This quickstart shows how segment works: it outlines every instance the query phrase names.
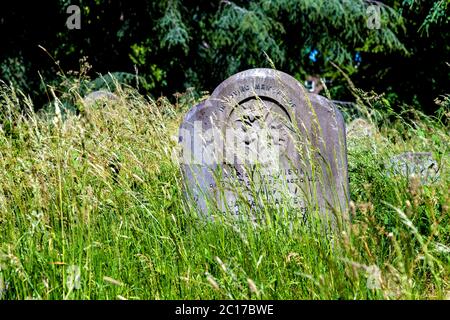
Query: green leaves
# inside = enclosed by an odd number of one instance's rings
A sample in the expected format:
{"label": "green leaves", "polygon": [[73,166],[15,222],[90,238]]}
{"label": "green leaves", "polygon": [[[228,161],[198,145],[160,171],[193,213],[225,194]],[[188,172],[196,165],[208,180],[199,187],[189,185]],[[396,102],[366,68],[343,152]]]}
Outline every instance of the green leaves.
{"label": "green leaves", "polygon": [[284,33],[283,25],[271,17],[256,3],[250,3],[249,8],[242,7],[230,2],[226,2],[221,7],[216,14],[212,24],[212,31],[209,33],[210,41],[218,54],[212,59],[217,63],[225,64],[226,72],[228,75],[234,73],[243,67],[260,65],[264,63],[264,59],[263,52],[267,52],[276,64],[285,62],[285,52],[280,45],[280,35]]}
{"label": "green leaves", "polygon": [[[159,1],[143,0],[129,5],[125,0],[84,0],[80,3],[82,27],[75,32],[67,29],[64,23],[67,18],[66,10],[70,3],[66,0],[59,0],[44,8],[37,4],[32,13],[23,12],[19,5],[11,10],[11,18],[7,17],[5,26],[12,31],[1,35],[4,45],[0,54],[0,68],[3,78],[27,90],[39,92],[41,105],[47,101],[46,93],[38,87],[42,83],[39,72],[45,82],[50,82],[60,68],[67,70],[77,69],[79,59],[85,55],[93,68],[89,76],[111,72],[124,72],[135,74],[136,68],[148,84],[140,86],[146,94],[165,95],[191,87],[201,90],[212,90],[216,84],[228,76],[245,69],[257,67],[275,67],[296,76],[301,81],[308,75],[315,74],[328,78],[331,92],[339,92],[337,73],[329,62],[334,62],[352,75],[357,73],[365,78],[365,67],[370,66],[380,69],[379,61],[382,57],[391,62],[393,56],[403,57],[410,53],[418,56],[430,46],[418,45],[416,49],[405,46],[409,41],[418,39],[417,32],[425,18],[422,30],[426,32],[448,20],[448,0],[437,0],[430,3],[408,0],[375,1],[357,0],[253,0],[194,1],[166,0]],[[60,65],[36,52],[38,44],[44,46]],[[369,77],[362,86],[368,87],[380,77]],[[44,29],[34,27],[42,24],[42,20],[48,20]],[[317,52],[316,59],[310,59],[311,52]],[[414,26],[405,32],[405,24]],[[432,37],[446,37],[435,32]],[[45,19],[47,15],[58,19]],[[333,98],[343,99],[342,94]],[[360,59],[355,61],[357,52]]]}
{"label": "green leaves", "polygon": [[450,20],[449,12],[450,4],[450,0],[441,0],[434,2],[433,6],[430,10],[419,30],[425,31],[428,36],[429,34],[430,27],[442,24],[447,24]]}
{"label": "green leaves", "polygon": [[323,71],[331,68],[325,64],[329,60],[345,65],[350,66],[354,63],[353,59],[356,50],[381,53],[392,51],[407,51],[395,35],[402,29],[403,23],[401,15],[396,11],[385,5],[380,6],[380,13],[381,25],[380,29],[371,30],[367,25],[369,3],[365,1],[336,0],[322,1],[305,0],[297,1],[281,0],[277,1],[259,0],[239,5],[230,1],[223,1],[213,19],[211,31],[206,33],[214,50],[211,59],[216,65],[225,69],[224,74],[229,75],[244,68],[261,66],[268,64],[261,52],[265,52],[278,68],[289,71],[294,74],[299,70],[310,68],[307,58],[309,53],[305,48],[315,48],[322,58],[319,62],[319,68]]}
{"label": "green leaves", "polygon": [[189,45],[190,37],[188,32],[187,27],[184,23],[179,9],[179,4],[177,0],[168,0],[167,7],[164,16],[157,22],[157,27],[160,31],[161,41],[161,45],[170,49],[179,46],[186,54],[189,49]]}

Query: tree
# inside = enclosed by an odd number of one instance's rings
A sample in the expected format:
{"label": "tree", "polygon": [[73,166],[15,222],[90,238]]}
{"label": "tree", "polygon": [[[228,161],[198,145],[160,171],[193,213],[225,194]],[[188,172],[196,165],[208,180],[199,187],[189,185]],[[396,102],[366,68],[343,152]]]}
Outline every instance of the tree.
{"label": "tree", "polygon": [[[345,96],[345,91],[340,90],[337,71],[330,62],[335,63],[367,88],[383,88],[383,83],[368,75],[377,71],[378,59],[383,61],[385,70],[391,68],[392,57],[405,57],[408,52],[408,40],[412,33],[405,34],[405,20],[401,12],[412,0],[388,2],[361,0],[277,0],[193,1],[165,0],[159,1],[145,0],[131,3],[123,0],[81,0],[77,1],[54,0],[45,4],[34,4],[26,10],[20,3],[9,2],[8,14],[0,19],[0,34],[5,45],[0,54],[1,78],[11,81],[45,99],[42,83],[53,83],[58,68],[38,46],[43,46],[59,63],[63,70],[79,68],[78,61],[85,56],[93,67],[91,76],[119,71],[140,76],[139,89],[154,95],[167,94],[193,87],[199,90],[211,90],[225,78],[240,70],[274,65],[302,80],[309,74],[318,74],[334,80],[330,88],[337,98]],[[81,10],[81,30],[69,30],[65,24],[68,15],[65,11],[69,5],[78,5]],[[432,30],[442,19],[432,14],[423,28],[424,32]],[[379,13],[379,27],[371,27],[367,21],[374,15]]]}
{"label": "tree", "polygon": [[436,0],[432,1],[412,0],[403,1],[389,1],[389,4],[403,15],[405,31],[398,34],[398,38],[407,50],[407,55],[399,52],[376,54],[369,52],[362,56],[364,62],[355,78],[357,84],[367,90],[373,89],[379,92],[386,92],[386,96],[396,105],[403,103],[413,105],[430,113],[434,112],[438,107],[433,101],[441,95],[447,94],[450,87],[450,68],[448,64],[450,55],[450,47],[449,16],[450,1]]}

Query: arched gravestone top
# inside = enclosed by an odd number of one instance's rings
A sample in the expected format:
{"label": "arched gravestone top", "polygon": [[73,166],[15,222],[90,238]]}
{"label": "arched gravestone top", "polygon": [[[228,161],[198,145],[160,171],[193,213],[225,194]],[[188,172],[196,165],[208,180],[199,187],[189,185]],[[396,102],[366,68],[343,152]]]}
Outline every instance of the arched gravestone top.
{"label": "arched gravestone top", "polygon": [[[245,198],[250,206],[260,205],[255,199],[255,194],[249,188],[259,187],[263,198],[269,194],[272,204],[280,203],[288,198],[304,219],[312,211],[327,214],[333,212],[346,212],[348,200],[348,182],[345,131],[343,117],[333,104],[326,98],[307,92],[297,80],[285,73],[272,69],[252,69],[235,74],[227,79],[218,86],[207,100],[192,108],[186,115],[180,127],[180,135],[179,140],[182,147],[182,167],[186,189],[191,199],[197,203],[199,211],[207,216],[211,211],[231,211],[238,215],[241,211],[237,198]],[[211,199],[215,199],[218,204],[216,210],[209,204]],[[258,170],[257,175],[251,170]]]}
{"label": "arched gravestone top", "polygon": [[88,105],[91,105],[100,100],[111,101],[117,101],[118,99],[117,95],[111,92],[104,90],[97,90],[99,91],[94,91],[88,94],[87,96],[83,98],[84,103]]}

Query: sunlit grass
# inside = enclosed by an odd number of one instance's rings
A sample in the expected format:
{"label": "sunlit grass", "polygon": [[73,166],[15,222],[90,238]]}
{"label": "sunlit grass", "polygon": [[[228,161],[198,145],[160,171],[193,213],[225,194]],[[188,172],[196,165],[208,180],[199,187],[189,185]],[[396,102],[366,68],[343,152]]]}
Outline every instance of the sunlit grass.
{"label": "sunlit grass", "polygon": [[[127,88],[115,92],[120,99],[87,106],[74,94],[78,113],[53,112],[48,116],[33,113],[31,102],[7,86],[2,86],[0,96],[0,299],[282,299],[441,299],[449,296],[450,237],[449,218],[449,157],[448,112],[442,112],[439,120],[416,112],[406,121],[391,111],[376,113],[364,112],[366,120],[376,128],[373,136],[353,135],[348,138],[348,148],[352,225],[327,238],[313,225],[306,225],[300,220],[292,223],[280,218],[276,209],[261,208],[275,217],[271,222],[257,225],[243,221],[238,223],[225,217],[214,222],[198,218],[191,207],[185,205],[179,167],[173,156],[177,145],[177,130],[183,115],[197,101],[189,94],[178,96],[175,106],[162,98],[157,101],[150,100]],[[404,151],[429,151],[438,160],[441,169],[439,181],[424,186],[411,179],[386,175],[385,165],[389,157]],[[56,110],[63,107],[56,100]]]}

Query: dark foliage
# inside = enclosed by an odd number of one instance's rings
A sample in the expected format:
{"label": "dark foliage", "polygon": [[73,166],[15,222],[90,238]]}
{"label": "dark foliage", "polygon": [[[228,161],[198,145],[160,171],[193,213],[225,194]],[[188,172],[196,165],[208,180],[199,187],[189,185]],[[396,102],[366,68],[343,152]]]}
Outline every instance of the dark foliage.
{"label": "dark foliage", "polygon": [[[396,104],[409,103],[430,111],[435,107],[434,99],[448,91],[450,69],[446,64],[450,51],[448,25],[448,1],[432,1],[394,0],[382,2],[359,0],[310,0],[194,1],[164,0],[160,1],[84,0],[51,0],[44,2],[9,1],[1,5],[0,28],[0,78],[16,85],[32,95],[38,106],[44,105],[49,99],[44,86],[59,82],[55,76],[59,70],[80,70],[80,59],[86,56],[93,67],[89,75],[93,79],[111,72],[132,75],[139,74],[139,89],[154,96],[167,95],[193,87],[197,90],[211,90],[226,77],[238,71],[253,67],[269,67],[273,64],[279,69],[287,72],[302,80],[312,74],[326,78],[334,98],[347,100],[351,97],[342,76],[330,62],[334,62],[354,79],[356,86],[387,93],[387,99]],[[78,5],[81,9],[81,30],[70,30],[65,26],[69,14],[65,11],[69,5]],[[368,7],[374,4],[380,7],[382,26],[378,29],[367,28]]]}

